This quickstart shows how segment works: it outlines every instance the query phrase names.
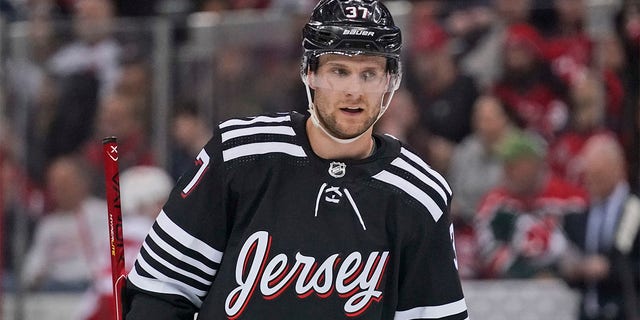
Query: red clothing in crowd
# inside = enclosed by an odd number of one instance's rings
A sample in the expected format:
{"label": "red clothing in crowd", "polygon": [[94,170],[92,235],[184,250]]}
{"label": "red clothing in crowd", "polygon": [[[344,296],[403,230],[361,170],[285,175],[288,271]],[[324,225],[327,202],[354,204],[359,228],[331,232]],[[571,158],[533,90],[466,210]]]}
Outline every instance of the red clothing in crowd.
{"label": "red clothing in crowd", "polygon": [[580,171],[580,163],[579,154],[587,140],[595,135],[606,134],[613,134],[608,130],[604,128],[582,133],[571,131],[561,134],[555,142],[550,147],[547,158],[547,162],[554,174],[565,179],[570,182],[576,184],[580,183],[579,169]]}
{"label": "red clothing in crowd", "polygon": [[553,72],[559,77],[569,84],[574,82],[576,78],[588,69],[591,63],[592,57],[593,44],[588,35],[582,33],[577,35],[567,36],[557,36],[546,39],[545,44],[545,57],[550,62]]}
{"label": "red clothing in crowd", "polygon": [[563,127],[566,122],[568,115],[567,105],[548,83],[540,81],[523,90],[517,88],[508,82],[502,82],[497,84],[494,88],[494,93],[508,108],[512,108],[515,113],[524,123],[525,127],[538,133],[550,141],[555,133]]}
{"label": "red clothing in crowd", "polygon": [[476,230],[479,248],[478,252],[481,259],[480,275],[489,278],[527,278],[547,273],[553,273],[554,265],[565,250],[566,240],[561,230],[562,219],[567,214],[585,211],[587,203],[587,197],[584,191],[556,177],[550,176],[538,194],[527,198],[523,198],[512,194],[503,187],[498,187],[488,193],[482,202],[477,217]]}
{"label": "red clothing in crowd", "polygon": [[[553,73],[570,86],[592,68],[590,66],[594,63],[593,58],[594,43],[585,33],[571,36],[561,36],[551,37],[545,40],[545,57],[550,63]],[[610,70],[603,70],[602,77],[606,91],[606,113],[607,125],[612,129],[619,128],[621,119],[624,95],[624,87],[619,76]]]}

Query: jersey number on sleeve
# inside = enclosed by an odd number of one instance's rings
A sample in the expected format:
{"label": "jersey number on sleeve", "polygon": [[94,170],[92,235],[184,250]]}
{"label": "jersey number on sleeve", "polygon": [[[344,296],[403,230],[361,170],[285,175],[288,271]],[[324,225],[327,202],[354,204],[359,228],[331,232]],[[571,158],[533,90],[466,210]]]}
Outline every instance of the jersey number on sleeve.
{"label": "jersey number on sleeve", "polygon": [[181,196],[184,198],[186,198],[200,182],[204,173],[206,172],[209,167],[210,157],[203,148],[196,158],[196,164],[200,167],[195,175],[182,191]]}
{"label": "jersey number on sleeve", "polygon": [[451,224],[449,230],[451,241],[451,243],[453,248],[454,258],[454,264],[456,268],[457,269],[458,269],[458,265],[456,249],[455,244],[454,229],[453,224]]}

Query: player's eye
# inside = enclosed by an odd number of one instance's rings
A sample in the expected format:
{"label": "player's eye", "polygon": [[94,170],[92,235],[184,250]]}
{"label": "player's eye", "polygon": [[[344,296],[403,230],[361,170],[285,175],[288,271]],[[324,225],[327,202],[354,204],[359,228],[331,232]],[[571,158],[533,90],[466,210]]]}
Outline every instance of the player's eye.
{"label": "player's eye", "polygon": [[363,80],[368,82],[373,81],[375,81],[377,77],[377,73],[374,71],[366,71],[362,73],[361,76]]}
{"label": "player's eye", "polygon": [[349,71],[343,68],[334,68],[330,71],[335,75],[336,75],[340,77],[345,77],[349,75]]}

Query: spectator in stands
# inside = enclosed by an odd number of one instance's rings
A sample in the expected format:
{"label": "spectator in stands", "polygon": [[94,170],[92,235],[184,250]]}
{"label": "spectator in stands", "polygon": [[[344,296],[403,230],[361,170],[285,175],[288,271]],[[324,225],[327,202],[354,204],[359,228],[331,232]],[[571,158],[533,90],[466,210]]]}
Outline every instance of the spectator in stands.
{"label": "spectator in stands", "polygon": [[[173,185],[174,181],[165,170],[154,166],[135,166],[123,171],[120,176],[121,206],[123,217],[123,229],[125,260],[125,269],[130,271],[145,238],[167,199]],[[100,266],[92,281],[90,289],[84,295],[80,313],[82,320],[110,320],[115,319],[112,283],[112,278],[110,258],[98,260],[105,263]],[[108,251],[96,253],[98,254],[108,255]]]}
{"label": "spectator in stands", "polygon": [[104,201],[90,195],[88,177],[87,172],[80,159],[72,156],[66,156],[57,159],[52,162],[46,173],[46,190],[53,200],[53,209],[40,220],[36,228],[33,245],[29,248],[25,260],[22,280],[25,287],[31,290],[65,290],[78,291],[83,290],[88,286],[93,273],[97,271],[99,263],[94,256],[94,252],[108,252],[108,232],[106,214],[107,207]]}
{"label": "spectator in stands", "polygon": [[562,264],[562,275],[569,284],[579,289],[582,295],[579,320],[602,319],[622,320],[640,318],[640,199],[630,191],[626,176],[624,152],[616,139],[611,136],[596,136],[589,139],[581,152],[584,175],[584,184],[590,195],[590,203],[588,213],[567,216],[565,220],[565,230],[575,249],[567,253]]}
{"label": "spectator in stands", "polygon": [[[604,123],[612,130],[619,132],[623,106],[623,99],[625,92],[620,76],[598,61],[599,39],[593,37],[587,33],[587,0],[553,0],[552,21],[542,21],[546,23],[540,26],[543,30],[546,42],[545,55],[549,61],[552,71],[570,87],[585,77],[585,73],[597,72],[602,79],[605,89],[605,114]],[[619,47],[609,40],[606,49],[607,54],[615,54]]]}
{"label": "spectator in stands", "polygon": [[138,165],[152,165],[156,163],[155,157],[149,144],[149,133],[145,124],[142,108],[133,97],[116,92],[103,98],[100,102],[94,136],[84,146],[82,151],[92,170],[93,180],[92,192],[97,195],[104,195],[104,185],[101,178],[103,174],[103,159],[101,139],[108,136],[114,136],[118,137],[119,165],[121,170],[125,170],[130,167]]}
{"label": "spectator in stands", "polygon": [[109,0],[79,0],[75,2],[72,20],[75,39],[70,43],[62,48],[51,57],[48,66],[52,73],[59,77],[64,77],[78,73],[94,72],[99,82],[99,96],[105,96],[113,90],[119,77],[119,58],[121,54],[120,44],[114,39],[112,34],[114,14],[113,3]]}
{"label": "spectator in stands", "polygon": [[199,152],[210,138],[213,132],[211,127],[201,115],[197,107],[194,104],[186,103],[175,111],[171,123],[171,132],[173,140],[171,154],[171,168],[170,173],[173,178],[177,180],[192,163]]}
{"label": "spectator in stands", "polygon": [[569,125],[567,129],[559,134],[557,139],[551,144],[548,160],[551,170],[557,175],[573,183],[580,184],[579,169],[579,155],[584,145],[589,138],[595,135],[606,134],[615,136],[615,133],[607,129],[604,124],[606,105],[606,95],[604,85],[601,78],[594,72],[583,73],[581,78],[574,81],[570,89],[570,98],[569,100],[572,111],[570,115]]}
{"label": "spectator in stands", "polygon": [[452,1],[448,2],[450,8],[443,24],[455,40],[455,46],[454,55],[457,57],[463,56],[476,48],[480,41],[484,41],[487,33],[491,28],[497,16],[491,4],[491,1],[479,0],[471,0],[473,1],[459,2]]}
{"label": "spectator in stands", "polygon": [[152,91],[153,75],[150,70],[149,62],[140,57],[131,57],[122,61],[120,67],[120,75],[116,82],[115,89],[117,93],[131,98],[136,101],[136,104],[141,108],[140,112],[144,114],[149,114],[153,111],[151,107],[152,101]]}
{"label": "spectator in stands", "polygon": [[51,122],[47,128],[43,146],[45,154],[45,163],[62,155],[67,155],[78,151],[87,141],[92,135],[95,123],[94,121],[97,111],[99,85],[98,81],[92,72],[77,72],[69,75],[59,80],[57,85],[58,95],[54,109]]}
{"label": "spectator in stands", "polygon": [[[269,74],[269,77],[257,77],[253,86],[253,95],[261,110],[265,112],[284,112],[292,106],[296,106],[295,110],[301,113],[306,113],[308,104],[304,85],[300,81],[300,74],[298,69],[299,63],[299,49],[295,41],[296,47],[290,46],[280,43],[273,43],[261,45],[251,51],[259,55],[254,62],[262,67],[264,74]],[[294,31],[299,31],[299,26],[304,24],[292,23],[296,30]],[[303,15],[299,14],[293,19],[300,19]],[[278,81],[273,81],[273,79],[278,79]]]}
{"label": "spectator in stands", "polygon": [[478,98],[474,105],[472,121],[474,131],[455,147],[449,170],[448,171],[450,184],[456,195],[452,200],[452,214],[454,226],[459,271],[462,278],[473,278],[477,276],[477,260],[473,224],[479,204],[486,193],[498,185],[502,176],[502,163],[498,153],[498,147],[504,138],[516,129],[505,108],[496,97],[485,95]]}
{"label": "spectator in stands", "polygon": [[485,33],[477,42],[476,46],[463,55],[460,61],[460,66],[463,71],[473,77],[478,83],[479,87],[484,89],[491,88],[494,83],[498,80],[503,71],[502,58],[503,49],[506,30],[510,25],[528,22],[532,7],[532,0],[491,0],[492,7],[494,14],[491,25]]}
{"label": "spectator in stands", "polygon": [[158,124],[153,122],[157,118],[157,114],[161,112],[160,108],[154,108],[153,103],[159,101],[153,97],[154,75],[152,68],[150,66],[151,62],[147,61],[141,52],[135,52],[133,48],[131,54],[121,60],[120,69],[120,75],[116,83],[115,90],[115,95],[122,96],[127,100],[129,100],[138,115],[143,127],[149,138],[151,137],[151,128]]}
{"label": "spectator in stands", "polygon": [[502,175],[502,163],[498,152],[498,148],[503,139],[515,130],[516,128],[507,110],[497,98],[489,95],[485,95],[478,98],[474,105],[472,118],[473,130],[472,134],[465,138],[460,144],[456,145],[449,170],[449,179],[452,189],[456,189],[456,197],[452,201],[452,214],[466,223],[471,223],[475,216],[479,204],[482,198],[487,192],[498,184]]}
{"label": "spectator in stands", "polygon": [[553,0],[552,19],[541,26],[543,34],[546,40],[546,45],[545,54],[550,63],[554,73],[569,84],[575,81],[577,77],[581,77],[582,73],[586,72],[593,60],[593,55],[594,43],[590,36],[586,32],[586,1],[582,0]]}
{"label": "spectator in stands", "polygon": [[640,149],[640,112],[640,102],[638,86],[640,82],[640,62],[640,2],[633,0],[625,0],[616,20],[616,27],[618,35],[622,42],[625,54],[626,67],[623,69],[625,77],[623,78],[625,90],[623,113],[623,143],[627,156],[629,167],[629,180],[631,184],[631,188],[636,192],[640,192]]}
{"label": "spectator in stands", "polygon": [[[49,141],[57,138],[57,134],[65,135],[67,131],[59,132],[52,132],[51,128],[55,118],[58,123],[62,120],[57,109],[60,97],[70,95],[62,92],[68,85],[68,81],[55,81],[45,66],[51,55],[57,51],[60,42],[56,35],[54,18],[47,5],[42,1],[28,3],[36,7],[28,16],[29,20],[24,25],[26,29],[26,39],[22,39],[27,46],[20,52],[20,56],[6,55],[3,89],[7,114],[11,116],[17,116],[24,112],[28,118],[26,131],[27,167],[31,179],[41,185],[44,168],[43,164],[48,160],[46,154],[50,152],[47,147]],[[77,135],[74,139],[64,142],[60,149],[74,147],[78,138],[85,138],[81,135]],[[78,98],[91,96],[91,91],[78,94]],[[73,123],[77,129],[85,124]],[[74,108],[70,106],[67,110]],[[18,37],[12,40],[17,41]],[[89,85],[83,88],[88,89]]]}
{"label": "spectator in stands", "polygon": [[504,60],[504,68],[503,73],[492,89],[493,93],[508,107],[513,109],[515,114],[524,124],[526,128],[539,134],[548,141],[553,141],[558,131],[564,129],[567,121],[569,112],[566,102],[566,85],[552,73],[543,55],[544,40],[533,26],[526,24],[514,24],[507,29],[503,54]]}
{"label": "spectator in stands", "polygon": [[444,28],[434,22],[413,21],[412,45],[413,51],[407,69],[407,87],[412,94],[417,105],[419,122],[409,139],[409,143],[418,150],[438,172],[445,174],[454,145],[458,143],[471,132],[471,110],[473,103],[479,94],[476,86],[472,78],[461,73],[458,69],[450,50],[449,36]]}
{"label": "spectator in stands", "polygon": [[[259,110],[259,104],[255,90],[260,88],[254,84],[257,80],[253,73],[254,64],[258,60],[251,47],[238,44],[230,44],[216,51],[213,58],[213,76],[210,82],[195,85],[209,85],[204,90],[211,92],[214,99],[212,107],[215,114],[212,120],[214,124],[224,119],[242,114],[250,114]],[[205,70],[206,73],[212,70]]]}
{"label": "spectator in stands", "polygon": [[607,34],[601,36],[595,44],[595,54],[593,68],[601,73],[606,93],[606,108],[604,122],[605,126],[616,133],[623,142],[626,138],[627,129],[625,126],[626,117],[632,117],[625,108],[625,104],[628,96],[635,95],[630,91],[638,91],[632,87],[624,85],[629,79],[629,75],[626,69],[630,66],[626,63],[626,56],[620,38],[613,34]]}
{"label": "spectator in stands", "polygon": [[0,263],[0,281],[3,285],[0,289],[11,290],[17,288],[16,277],[17,273],[15,256],[17,252],[23,252],[30,243],[36,221],[43,208],[42,194],[28,179],[24,165],[20,162],[17,153],[18,138],[13,131],[13,126],[0,115]]}
{"label": "spectator in stands", "polygon": [[[49,100],[36,100],[36,105],[33,111],[34,131],[30,142],[34,142],[33,150],[37,160],[48,164],[52,159],[79,151],[93,134],[99,99],[114,89],[119,73],[120,46],[112,36],[113,11],[111,1],[107,0],[80,0],[75,2],[73,14],[71,18],[74,39],[50,55],[44,65],[45,74],[40,79],[38,91],[47,94],[50,89],[54,91]],[[43,168],[30,165],[36,178],[40,180]],[[45,120],[45,124],[37,123],[40,119]]]}
{"label": "spectator in stands", "polygon": [[547,151],[543,139],[530,132],[516,132],[506,137],[499,147],[500,156],[504,164],[503,178],[499,185],[488,192],[480,205],[475,225],[478,240],[480,264],[479,275],[486,278],[528,278],[556,276],[557,263],[566,248],[567,242],[561,228],[562,218],[567,214],[584,211],[586,206],[586,192],[557,177],[551,175],[544,160]]}
{"label": "spectator in stands", "polygon": [[376,131],[377,131],[383,134],[389,134],[403,141],[407,141],[418,122],[418,112],[417,107],[410,92],[402,88],[395,93],[394,98],[390,103],[390,107],[385,112],[385,117],[382,117],[376,124]]}

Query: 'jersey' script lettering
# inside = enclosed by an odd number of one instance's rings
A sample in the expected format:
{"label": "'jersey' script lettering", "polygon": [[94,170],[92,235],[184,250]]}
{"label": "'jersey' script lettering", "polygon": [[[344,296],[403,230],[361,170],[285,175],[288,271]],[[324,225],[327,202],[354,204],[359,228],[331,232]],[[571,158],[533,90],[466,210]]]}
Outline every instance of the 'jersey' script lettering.
{"label": "'jersey' script lettering", "polygon": [[351,317],[360,315],[374,302],[378,302],[382,297],[382,291],[378,290],[389,258],[389,252],[371,252],[366,258],[359,252],[350,253],[344,259],[338,254],[333,254],[320,263],[315,257],[306,256],[298,252],[291,263],[288,256],[283,253],[270,257],[271,239],[267,231],[258,231],[248,238],[242,248],[236,264],[235,277],[238,286],[229,293],[225,302],[225,311],[229,318],[234,319],[240,316],[257,289],[262,294],[264,299],[269,300],[276,298],[295,283],[294,288],[296,294],[301,298],[305,298],[315,293],[321,298],[325,298],[331,295],[335,289],[340,298],[347,299],[344,305],[344,311],[346,315]]}

